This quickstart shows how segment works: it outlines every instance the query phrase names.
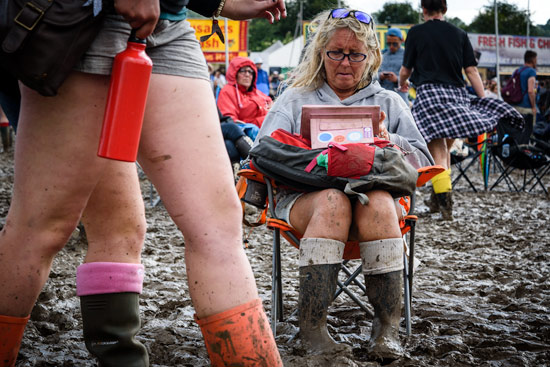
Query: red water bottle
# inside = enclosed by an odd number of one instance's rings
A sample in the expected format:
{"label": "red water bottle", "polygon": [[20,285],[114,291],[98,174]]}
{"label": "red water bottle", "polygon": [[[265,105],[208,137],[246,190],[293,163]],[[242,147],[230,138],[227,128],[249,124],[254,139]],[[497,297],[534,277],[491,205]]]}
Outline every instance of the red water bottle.
{"label": "red water bottle", "polygon": [[136,161],[144,114],[150,77],[152,70],[152,62],[145,52],[146,40],[135,37],[135,30],[132,30],[126,49],[115,56],[113,65],[103,124],[98,151],[98,156],[117,160],[132,162]]}

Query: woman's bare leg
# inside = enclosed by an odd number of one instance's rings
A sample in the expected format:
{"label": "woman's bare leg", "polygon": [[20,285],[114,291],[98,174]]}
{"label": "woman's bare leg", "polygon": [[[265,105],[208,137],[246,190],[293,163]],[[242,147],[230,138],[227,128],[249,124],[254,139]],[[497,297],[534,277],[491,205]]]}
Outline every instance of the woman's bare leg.
{"label": "woman's bare leg", "polygon": [[449,167],[448,162],[448,151],[447,147],[446,140],[442,138],[438,139],[435,139],[429,142],[428,147],[430,153],[434,159],[436,165],[440,165],[446,169],[450,168]]}
{"label": "woman's bare leg", "polygon": [[307,238],[324,238],[337,240],[343,242],[347,241],[352,220],[351,216],[352,214],[350,201],[342,191],[335,189],[327,189],[302,195],[295,203],[291,210],[290,217],[290,222],[293,227]]}
{"label": "woman's bare leg", "polygon": [[67,80],[56,97],[43,97],[26,87],[22,87],[22,107],[15,153],[15,178],[13,195],[5,226],[0,236],[0,288],[2,296],[0,300],[0,315],[25,316],[29,314],[40,291],[47,279],[53,257],[65,244],[76,225],[105,165],[105,161],[96,156],[97,148],[108,85],[108,78],[74,73]]}
{"label": "woman's bare leg", "polygon": [[166,208],[185,237],[185,255],[190,293],[198,317],[200,318],[221,312],[254,299],[258,298],[256,284],[242,244],[242,217],[241,208],[235,189],[231,167],[222,136],[214,99],[208,81],[163,75],[152,75],[139,155],[140,164],[158,190]]}
{"label": "woman's bare leg", "polygon": [[85,263],[96,262],[111,262],[140,264],[141,260],[141,254],[146,232],[145,210],[135,164],[131,163],[107,160],[106,167],[99,181],[89,199],[81,219],[86,231],[88,247]]}

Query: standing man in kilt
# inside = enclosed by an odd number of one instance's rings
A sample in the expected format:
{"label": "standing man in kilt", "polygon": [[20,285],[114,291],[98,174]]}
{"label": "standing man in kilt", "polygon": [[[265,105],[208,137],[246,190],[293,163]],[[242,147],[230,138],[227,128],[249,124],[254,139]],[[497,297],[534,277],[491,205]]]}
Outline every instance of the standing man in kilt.
{"label": "standing man in kilt", "polygon": [[[444,220],[452,220],[452,192],[449,150],[455,138],[462,138],[476,136],[482,133],[492,131],[500,119],[506,118],[514,125],[523,125],[523,119],[517,111],[502,101],[483,97],[484,93],[483,85],[476,66],[477,62],[467,33],[444,20],[444,15],[447,10],[446,0],[421,0],[425,23],[412,26],[407,36],[403,65],[400,70],[399,83],[401,91],[407,91],[409,86],[408,76],[417,88],[417,97],[411,110],[420,131],[426,141],[436,164],[443,166],[446,170],[432,179],[433,193],[427,204],[432,212],[440,211]],[[477,96],[468,95],[462,74],[463,69]]]}

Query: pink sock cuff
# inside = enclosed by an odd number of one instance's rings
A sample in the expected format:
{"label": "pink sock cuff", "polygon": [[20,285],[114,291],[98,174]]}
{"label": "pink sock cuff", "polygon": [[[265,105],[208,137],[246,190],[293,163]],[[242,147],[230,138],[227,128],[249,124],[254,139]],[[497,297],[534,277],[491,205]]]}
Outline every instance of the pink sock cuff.
{"label": "pink sock cuff", "polygon": [[77,296],[114,293],[121,293],[128,292],[141,294],[142,290],[144,274],[144,266],[140,264],[105,262],[94,262],[80,265],[77,269],[76,281],[77,285]]}

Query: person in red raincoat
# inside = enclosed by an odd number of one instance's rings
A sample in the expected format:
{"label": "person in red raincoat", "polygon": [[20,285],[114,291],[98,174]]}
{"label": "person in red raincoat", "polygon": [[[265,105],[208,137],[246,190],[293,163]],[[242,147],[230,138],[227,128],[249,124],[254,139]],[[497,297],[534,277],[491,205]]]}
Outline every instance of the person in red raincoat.
{"label": "person in red raincoat", "polygon": [[234,121],[238,122],[251,123],[260,127],[268,111],[272,104],[271,98],[257,89],[255,83],[257,75],[257,70],[255,64],[251,59],[244,57],[236,57],[231,61],[226,75],[227,83],[220,92],[217,103],[220,110],[224,116],[230,116]]}

